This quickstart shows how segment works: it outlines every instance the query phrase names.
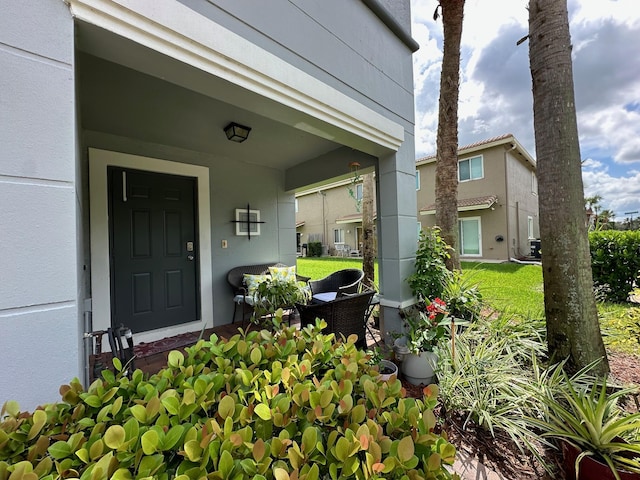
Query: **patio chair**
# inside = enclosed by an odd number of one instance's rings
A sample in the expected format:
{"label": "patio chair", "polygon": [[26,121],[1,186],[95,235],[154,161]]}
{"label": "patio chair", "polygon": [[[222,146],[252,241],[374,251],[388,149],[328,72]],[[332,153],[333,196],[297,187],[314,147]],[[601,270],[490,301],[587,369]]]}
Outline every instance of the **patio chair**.
{"label": "patio chair", "polygon": [[322,331],[326,333],[334,333],[339,339],[343,334],[345,338],[352,334],[356,334],[359,337],[355,345],[359,348],[366,348],[366,315],[369,310],[370,303],[375,292],[371,291],[344,296],[331,301],[320,303],[313,303],[305,305],[301,304],[295,304],[300,316],[300,322],[301,328],[310,324],[314,324],[317,318],[324,319],[327,323],[327,327]]}
{"label": "patio chair", "polygon": [[325,300],[332,300],[336,298],[339,293],[358,293],[361,282],[364,278],[364,272],[360,269],[344,269],[332,273],[321,279],[308,282],[311,289],[312,297],[324,293],[335,293],[332,298],[325,298]]}

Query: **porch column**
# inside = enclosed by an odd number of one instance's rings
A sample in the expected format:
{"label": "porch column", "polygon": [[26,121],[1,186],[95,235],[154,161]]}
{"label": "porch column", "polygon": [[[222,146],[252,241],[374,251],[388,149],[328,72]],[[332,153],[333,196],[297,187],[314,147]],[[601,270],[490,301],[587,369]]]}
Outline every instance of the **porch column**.
{"label": "porch column", "polygon": [[78,263],[80,194],[76,188],[76,154],[74,64],[74,24],[68,8],[63,1],[24,2],[17,0],[5,0],[0,3],[0,85],[2,111],[0,115],[0,144],[3,150],[0,160],[0,275],[0,394],[0,405],[9,400],[17,400],[23,410],[32,410],[39,404],[60,401],[59,387],[81,373],[78,285],[82,270]]}
{"label": "porch column", "polygon": [[397,153],[379,158],[377,194],[378,238],[380,288],[382,296],[381,328],[387,345],[391,342],[390,332],[401,332],[402,322],[398,313],[398,309],[412,304],[414,300],[406,279],[413,272],[418,238],[415,169],[415,150],[413,135],[406,132],[407,137]]}

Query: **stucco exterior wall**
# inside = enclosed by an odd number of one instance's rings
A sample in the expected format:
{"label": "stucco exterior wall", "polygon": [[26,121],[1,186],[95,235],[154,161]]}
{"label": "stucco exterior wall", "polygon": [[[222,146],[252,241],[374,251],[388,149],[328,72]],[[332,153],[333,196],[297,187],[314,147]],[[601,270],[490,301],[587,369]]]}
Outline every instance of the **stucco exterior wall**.
{"label": "stucco exterior wall", "polygon": [[528,216],[533,219],[533,238],[539,238],[538,198],[532,180],[534,169],[530,164],[524,162],[507,151],[506,163],[507,167],[506,172],[508,180],[509,192],[508,215],[512,233],[512,237],[510,241],[510,255],[516,258],[530,254],[530,239],[528,235]]}
{"label": "stucco exterior wall", "polygon": [[[208,143],[209,134],[195,132],[198,121],[205,117],[213,102],[204,96],[120,66],[90,56],[79,55],[79,75],[81,79],[81,110],[84,133],[83,142],[85,146],[146,156],[189,165],[199,165],[209,168],[211,227],[213,318],[202,319],[210,326],[228,323],[232,320],[233,304],[230,300],[226,274],[242,258],[242,264],[265,263],[265,252],[273,252],[271,260],[295,265],[295,230],[294,195],[283,190],[283,172],[276,169],[234,161],[215,154]],[[248,203],[252,209],[259,209],[262,221],[261,234],[249,239],[235,235],[234,208],[244,208]],[[85,225],[85,238],[89,238],[88,225]],[[223,240],[227,241],[227,248],[222,248]],[[94,329],[105,327],[94,323]],[[187,118],[196,119],[192,124]]]}
{"label": "stucco exterior wall", "polygon": [[39,404],[57,399],[59,386],[80,375],[79,350],[78,292],[77,279],[80,268],[77,258],[76,223],[79,193],[76,188],[74,86],[74,28],[68,9],[62,1],[28,2],[9,0],[0,2],[0,140],[3,150],[0,160],[0,243],[0,366],[0,404],[9,399],[17,400],[23,409],[32,409]]}
{"label": "stucco exterior wall", "polygon": [[[349,161],[357,160],[378,171],[378,200],[385,200],[378,214],[389,242],[383,247],[382,275],[386,278],[383,307],[399,305],[412,297],[403,282],[413,265],[414,244],[404,234],[406,223],[415,223],[415,199],[407,195],[414,168],[412,51],[362,2],[315,2],[293,1],[253,2],[189,0],[146,3],[129,0],[85,2],[81,0],[42,0],[36,4],[10,0],[0,3],[0,97],[3,117],[0,140],[6,153],[0,161],[0,221],[2,225],[0,319],[0,403],[7,397],[19,400],[27,408],[56,399],[59,385],[76,376],[82,378],[85,299],[95,294],[90,268],[96,254],[90,241],[93,218],[86,212],[96,198],[90,186],[92,173],[87,151],[92,148],[210,169],[207,179],[209,217],[212,317],[230,322],[233,306],[225,275],[232,266],[272,260],[295,264],[294,190],[304,183],[347,174]],[[219,125],[211,125],[212,111],[226,122],[252,117],[262,128],[262,161],[232,153]],[[234,236],[233,210],[248,205],[261,210],[262,234],[250,240]],[[410,0],[404,0],[394,14],[406,26]],[[296,136],[298,140],[283,162],[278,158],[289,145],[282,139]],[[331,158],[337,168],[327,174],[324,158]],[[14,372],[29,380],[15,383]],[[309,172],[320,172],[310,181]],[[269,141],[278,137],[277,148]]]}
{"label": "stucco exterior wall", "polygon": [[[479,259],[486,261],[503,261],[529,254],[529,241],[527,237],[527,216],[532,216],[534,220],[534,232],[538,233],[537,196],[532,193],[532,181],[531,177],[534,167],[523,159],[521,154],[514,154],[509,142],[469,152],[459,155],[460,162],[481,155],[483,159],[483,178],[474,180],[460,182],[458,186],[458,196],[460,200],[496,194],[498,200],[492,209],[478,209],[459,212],[459,218],[480,218],[481,228],[482,256],[478,257],[462,257],[470,260]],[[435,161],[419,164],[421,187],[417,194],[418,209],[435,203]],[[425,215],[419,214],[418,219],[424,228],[435,225],[435,215],[431,214]]]}
{"label": "stucco exterior wall", "polygon": [[[413,81],[411,52],[375,15],[362,1],[326,0],[320,2],[296,1],[242,2],[235,0],[218,0],[214,3],[204,0],[181,0],[183,4],[250,40],[270,52],[382,114],[396,116],[396,120],[413,122]],[[395,1],[397,17],[406,19],[409,0]]]}

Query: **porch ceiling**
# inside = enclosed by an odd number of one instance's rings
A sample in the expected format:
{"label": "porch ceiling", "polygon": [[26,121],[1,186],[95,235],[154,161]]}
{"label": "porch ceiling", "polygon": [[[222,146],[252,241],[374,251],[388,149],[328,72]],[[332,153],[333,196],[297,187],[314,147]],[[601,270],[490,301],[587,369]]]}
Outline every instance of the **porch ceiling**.
{"label": "porch ceiling", "polygon": [[[327,138],[332,136],[329,126],[317,123],[301,114],[238,86],[93,25],[77,21],[76,36],[76,48],[80,51],[202,95],[206,110],[206,125],[177,125],[177,128],[185,128],[184,136],[192,135],[194,127],[200,131],[198,149],[237,161],[285,170],[344,146]],[[241,144],[227,141],[222,128],[232,121],[252,127],[248,140]]]}

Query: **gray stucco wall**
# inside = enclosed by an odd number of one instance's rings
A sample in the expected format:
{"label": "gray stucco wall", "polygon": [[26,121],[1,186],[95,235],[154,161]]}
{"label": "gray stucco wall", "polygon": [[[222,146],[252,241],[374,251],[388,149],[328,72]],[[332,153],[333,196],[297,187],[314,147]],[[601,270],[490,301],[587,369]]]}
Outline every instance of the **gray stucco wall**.
{"label": "gray stucco wall", "polygon": [[[228,159],[216,153],[211,139],[214,134],[210,125],[206,123],[207,112],[217,107],[217,102],[204,96],[163,81],[91,56],[81,54],[78,60],[83,141],[84,146],[122,152],[188,164],[209,167],[211,224],[213,319],[204,319],[210,327],[212,321],[217,325],[231,322],[233,306],[226,278],[227,272],[237,265],[280,261],[289,265],[295,265],[295,208],[293,192],[284,192],[284,173],[277,169]],[[259,209],[262,222],[261,235],[250,238],[235,236],[234,209],[245,207],[249,203],[252,209]],[[89,223],[84,228],[86,242],[89,242]],[[227,241],[227,248],[222,249],[222,239]],[[82,161],[87,163],[87,157],[83,155]]]}
{"label": "gray stucco wall", "polygon": [[0,160],[0,271],[2,275],[0,287],[0,404],[11,399],[18,401],[23,409],[32,409],[39,404],[57,400],[59,386],[80,375],[77,287],[78,264],[77,259],[76,223],[79,193],[76,188],[74,86],[74,27],[68,9],[62,1],[25,2],[18,0],[4,0],[0,5],[0,142],[3,151]]}
{"label": "gray stucco wall", "polygon": [[508,212],[512,235],[510,255],[517,257],[530,254],[530,247],[528,235],[528,217],[532,216],[534,225],[534,238],[539,237],[538,196],[532,190],[532,177],[533,167],[508,152],[506,156],[507,173],[509,184],[509,199]]}
{"label": "gray stucco wall", "polygon": [[[289,63],[355,99],[372,109],[401,123],[413,124],[414,109],[413,92],[412,52],[385,26],[365,4],[359,1],[327,0],[320,2],[275,0],[267,2],[240,2],[236,0],[217,0],[213,2],[205,0],[181,0],[182,3],[285,60]],[[408,10],[409,0],[396,0],[396,14],[406,20],[406,13],[400,13],[400,4]]]}

